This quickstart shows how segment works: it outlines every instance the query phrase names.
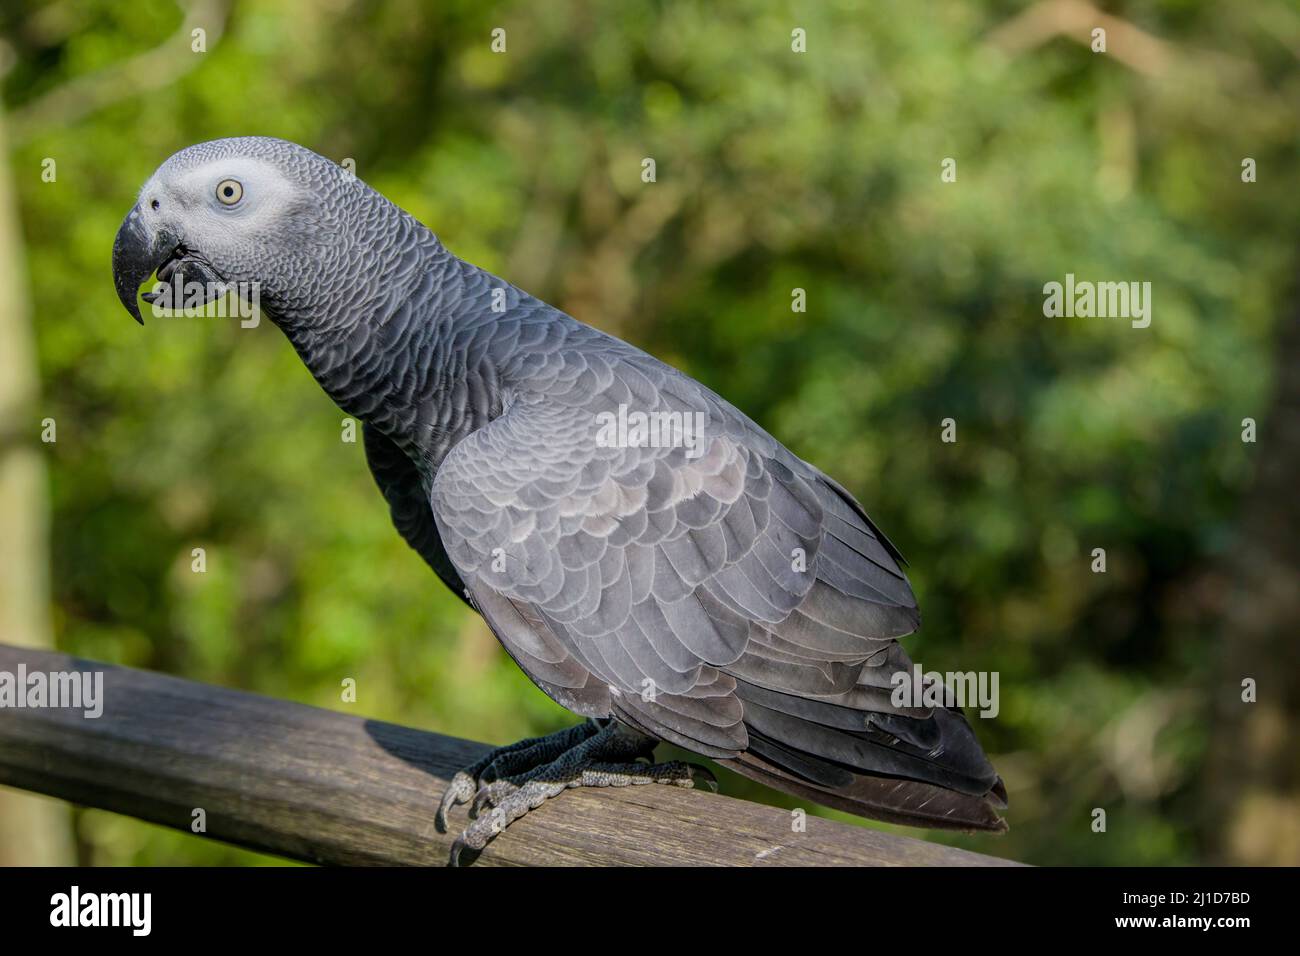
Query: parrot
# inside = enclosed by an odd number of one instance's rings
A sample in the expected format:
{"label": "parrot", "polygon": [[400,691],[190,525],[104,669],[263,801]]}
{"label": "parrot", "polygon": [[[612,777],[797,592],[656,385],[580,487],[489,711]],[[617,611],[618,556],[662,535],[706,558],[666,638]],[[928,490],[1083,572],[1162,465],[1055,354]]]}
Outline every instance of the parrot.
{"label": "parrot", "polygon": [[941,678],[915,668],[899,641],[919,628],[920,612],[900,554],[846,487],[790,451],[748,416],[700,382],[623,340],[576,319],[452,253],[429,228],[339,164],[289,140],[248,136],[198,143],[170,155],[145,183],[112,242],[113,287],[126,310],[143,325],[141,284],[182,282],[207,302],[235,288],[255,290],[261,314],[282,331],[325,393],[361,426],[365,458],[397,531],[448,588],[477,613],[536,688],[584,721],[566,730],[496,749],[452,777],[435,812],[435,825],[448,833],[450,814],[466,803],[466,825],[452,843],[450,865],[472,858],[511,823],[569,788],[654,784],[717,787],[715,775],[692,761],[654,762],[662,741],[788,794],[862,817],[922,828],[1005,832],[1006,787]]}

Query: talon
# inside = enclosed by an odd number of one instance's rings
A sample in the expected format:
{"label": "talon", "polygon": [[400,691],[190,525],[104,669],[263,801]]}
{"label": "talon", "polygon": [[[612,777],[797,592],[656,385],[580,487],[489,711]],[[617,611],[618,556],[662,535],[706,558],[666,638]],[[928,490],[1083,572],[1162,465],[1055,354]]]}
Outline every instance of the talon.
{"label": "talon", "polygon": [[447,833],[447,814],[452,808],[469,800],[473,797],[476,788],[475,779],[466,772],[462,771],[455,774],[443,795],[435,815],[435,826],[439,833]]}
{"label": "talon", "polygon": [[719,784],[715,775],[707,767],[692,764],[688,764],[690,783],[693,788],[697,784],[697,775],[709,790],[715,794],[719,792]]}
{"label": "talon", "polygon": [[495,809],[490,816],[478,819],[463,831],[453,843],[450,856],[451,865],[459,867],[461,854],[467,849],[476,853],[482,851],[490,840],[502,831],[510,821],[501,819],[500,811]]}
{"label": "talon", "polygon": [[470,817],[477,817],[484,807],[491,807],[496,805],[501,798],[518,789],[516,785],[504,780],[497,780],[480,787],[474,797],[469,809]]}
{"label": "talon", "polygon": [[463,834],[454,840],[451,848],[448,866],[457,869],[460,865],[460,857],[466,845]]}

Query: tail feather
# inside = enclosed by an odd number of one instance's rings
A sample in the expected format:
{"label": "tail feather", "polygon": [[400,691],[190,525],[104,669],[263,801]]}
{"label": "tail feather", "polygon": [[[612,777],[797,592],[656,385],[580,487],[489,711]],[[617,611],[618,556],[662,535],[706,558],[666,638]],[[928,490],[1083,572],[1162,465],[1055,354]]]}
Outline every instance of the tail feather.
{"label": "tail feather", "polygon": [[[832,787],[821,786],[762,757],[752,749],[722,764],[750,778],[779,790],[846,812],[901,825],[969,831],[1005,832],[1008,824],[996,813],[995,804],[987,797],[972,796],[918,781],[850,773],[851,780],[848,784]],[[1000,779],[989,793],[1003,792]]]}
{"label": "tail feather", "polygon": [[866,712],[774,691],[737,681],[737,695],[744,703],[744,721],[749,738],[749,750],[722,764],[767,785],[848,812],[912,826],[1002,832],[1007,826],[996,810],[1006,807],[1006,790],[960,711],[937,708],[924,717]]}

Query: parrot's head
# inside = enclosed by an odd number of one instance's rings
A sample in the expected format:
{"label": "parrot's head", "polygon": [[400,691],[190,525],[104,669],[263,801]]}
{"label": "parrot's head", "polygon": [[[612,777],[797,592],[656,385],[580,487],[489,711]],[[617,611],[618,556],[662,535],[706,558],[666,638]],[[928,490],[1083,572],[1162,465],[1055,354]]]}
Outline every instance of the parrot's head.
{"label": "parrot's head", "polygon": [[[260,302],[274,309],[310,309],[310,298],[328,290],[330,279],[356,252],[353,239],[355,220],[372,213],[378,196],[341,166],[291,142],[263,137],[242,137],[197,144],[174,154],[150,177],[117,233],[112,253],[115,288],[122,303],[137,320],[143,322],[137,299],[140,285],[156,272],[160,282],[186,290],[188,303],[220,297],[228,288],[256,290]],[[209,289],[200,299],[190,299],[189,290]],[[143,297],[152,304],[157,297],[152,291]]]}

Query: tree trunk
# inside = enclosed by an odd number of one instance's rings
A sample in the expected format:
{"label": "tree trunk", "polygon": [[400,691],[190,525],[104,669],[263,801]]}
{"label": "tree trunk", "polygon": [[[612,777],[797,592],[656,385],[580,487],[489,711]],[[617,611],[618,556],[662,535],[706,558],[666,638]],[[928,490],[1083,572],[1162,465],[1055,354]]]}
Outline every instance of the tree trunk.
{"label": "tree trunk", "polygon": [[[48,502],[46,468],[39,444],[38,379],[19,212],[10,169],[4,109],[0,103],[0,543],[0,642],[53,650],[49,613]],[[69,865],[75,862],[69,811],[65,804],[0,788],[0,865]]]}

